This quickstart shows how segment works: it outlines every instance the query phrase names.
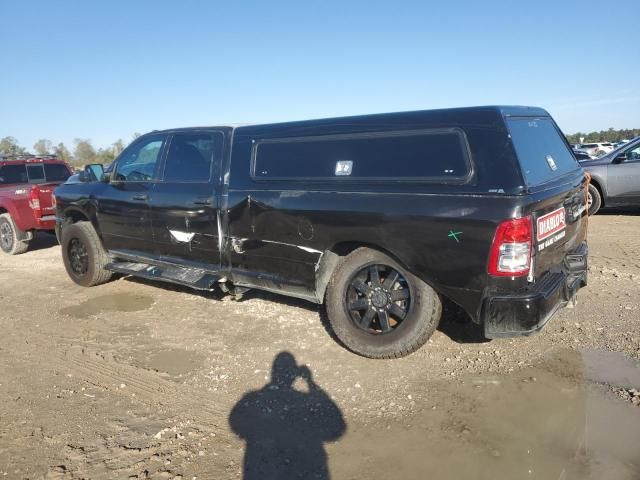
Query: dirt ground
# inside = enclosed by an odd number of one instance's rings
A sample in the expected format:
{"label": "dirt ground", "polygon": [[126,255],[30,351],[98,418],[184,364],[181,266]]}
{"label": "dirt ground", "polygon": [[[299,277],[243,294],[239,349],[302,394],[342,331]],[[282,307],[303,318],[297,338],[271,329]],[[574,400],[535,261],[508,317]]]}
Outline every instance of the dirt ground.
{"label": "dirt ground", "polygon": [[484,341],[462,315],[449,308],[439,330],[426,346],[407,358],[391,361],[368,360],[347,352],[329,336],[320,307],[266,293],[249,293],[241,300],[126,277],[92,289],[79,288],[67,278],[54,238],[41,234],[26,255],[0,258],[0,478],[268,479],[301,478],[309,479],[554,478],[640,479],[640,225],[640,211],[603,213],[590,219],[590,285],[580,292],[578,306],[560,311],[540,334],[526,338]]}

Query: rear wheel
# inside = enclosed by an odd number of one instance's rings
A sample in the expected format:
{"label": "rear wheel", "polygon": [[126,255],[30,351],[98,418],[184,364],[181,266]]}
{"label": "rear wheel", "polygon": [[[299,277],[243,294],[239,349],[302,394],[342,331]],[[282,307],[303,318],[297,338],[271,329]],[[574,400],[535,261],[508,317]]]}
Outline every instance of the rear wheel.
{"label": "rear wheel", "polygon": [[432,288],[397,264],[393,259],[375,250],[361,248],[348,255],[338,267],[328,287],[326,305],[330,324],[338,339],[350,350],[369,358],[396,358],[408,355],[422,346],[434,332],[440,320],[442,308],[439,296]]}
{"label": "rear wheel", "polygon": [[589,187],[587,195],[588,210],[588,214],[592,215],[598,212],[602,205],[602,200],[601,195],[598,189],[593,184],[589,184]]}
{"label": "rear wheel", "polygon": [[92,286],[107,282],[111,279],[112,273],[104,268],[109,262],[109,258],[101,243],[100,239],[90,222],[83,221],[63,227],[61,238],[63,261],[68,274],[74,282],[82,286]]}
{"label": "rear wheel", "polygon": [[5,253],[11,255],[15,255],[23,253],[28,249],[28,241],[20,240],[23,236],[23,232],[20,231],[8,212],[4,214],[0,215],[0,249]]}

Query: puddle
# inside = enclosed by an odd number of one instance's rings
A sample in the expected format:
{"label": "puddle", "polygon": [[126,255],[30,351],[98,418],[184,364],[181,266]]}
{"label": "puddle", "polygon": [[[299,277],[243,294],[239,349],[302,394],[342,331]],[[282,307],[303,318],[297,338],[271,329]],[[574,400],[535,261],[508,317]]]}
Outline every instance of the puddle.
{"label": "puddle", "polygon": [[84,301],[80,304],[64,308],[60,310],[61,314],[68,315],[77,318],[88,318],[104,312],[133,312],[145,310],[151,307],[154,302],[153,298],[148,296],[124,293],[116,293],[94,298]]}
{"label": "puddle", "polygon": [[585,368],[585,377],[588,381],[626,388],[640,388],[640,361],[635,360],[613,352],[598,350],[586,350],[582,352],[583,361]]}
{"label": "puddle", "polygon": [[623,480],[640,478],[640,408],[618,398],[601,384],[640,388],[640,369],[635,362],[620,355],[596,351],[564,351],[543,362],[539,366],[504,375],[475,375],[461,380],[424,384],[421,388],[430,395],[416,414],[399,420],[373,418],[368,425],[350,425],[347,433],[339,442],[327,445],[333,477],[349,479],[510,479],[574,479]]}
{"label": "puddle", "polygon": [[189,373],[200,367],[202,360],[201,355],[195,352],[181,349],[168,349],[155,352],[138,359],[137,364],[144,368],[167,374],[174,377],[178,377]]}

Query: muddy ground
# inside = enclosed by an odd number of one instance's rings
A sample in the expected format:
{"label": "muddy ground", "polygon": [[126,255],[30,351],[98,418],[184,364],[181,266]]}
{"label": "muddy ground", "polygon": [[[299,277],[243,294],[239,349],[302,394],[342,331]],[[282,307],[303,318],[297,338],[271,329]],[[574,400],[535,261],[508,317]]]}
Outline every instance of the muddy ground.
{"label": "muddy ground", "polygon": [[28,253],[15,257],[0,256],[0,478],[100,478],[269,479],[273,478],[398,479],[453,478],[640,479],[640,317],[640,214],[633,211],[598,215],[590,221],[590,285],[580,292],[578,306],[561,311],[540,335],[487,342],[455,310],[448,311],[439,330],[425,347],[407,358],[388,362],[363,359],[341,348],[326,331],[321,310],[312,304],[264,293],[249,293],[241,300],[127,278],[86,290],[73,284],[64,272],[58,247],[50,236],[41,235]]}

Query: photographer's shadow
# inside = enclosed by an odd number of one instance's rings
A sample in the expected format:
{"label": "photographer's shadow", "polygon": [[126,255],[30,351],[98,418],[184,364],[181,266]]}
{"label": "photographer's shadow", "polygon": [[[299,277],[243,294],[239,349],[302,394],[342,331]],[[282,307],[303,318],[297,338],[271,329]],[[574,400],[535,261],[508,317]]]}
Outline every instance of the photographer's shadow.
{"label": "photographer's shadow", "polygon": [[[287,352],[280,352],[273,361],[271,381],[260,390],[247,393],[234,407],[229,417],[229,422],[233,431],[246,442],[244,462],[244,480],[318,479],[328,480],[330,476],[324,443],[338,440],[345,432],[346,425],[339,407],[330,398],[313,380],[311,372],[306,366],[298,366],[293,355]],[[299,377],[306,385],[307,392],[295,389],[294,384]]]}

